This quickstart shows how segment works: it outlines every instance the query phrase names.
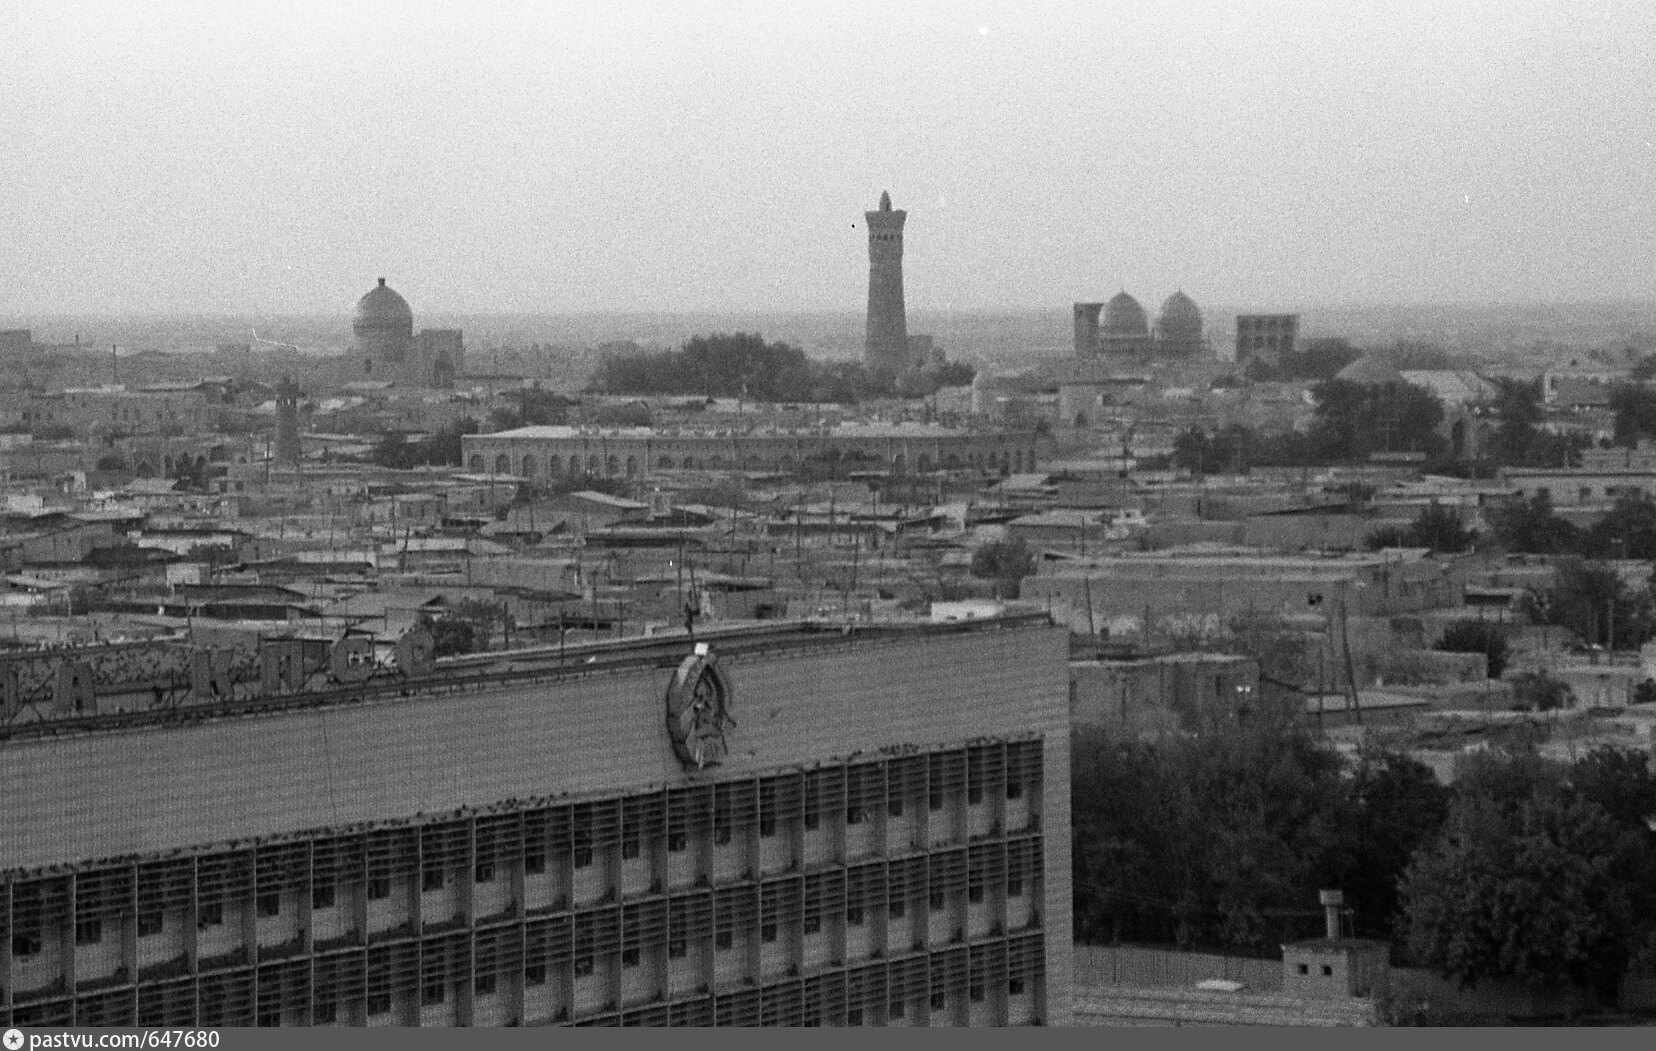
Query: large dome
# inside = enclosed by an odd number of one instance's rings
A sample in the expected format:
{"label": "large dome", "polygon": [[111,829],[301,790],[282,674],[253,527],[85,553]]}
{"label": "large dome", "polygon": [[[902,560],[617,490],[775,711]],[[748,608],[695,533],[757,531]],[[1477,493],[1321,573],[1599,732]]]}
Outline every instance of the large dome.
{"label": "large dome", "polygon": [[1158,330],[1162,339],[1176,341],[1197,341],[1202,337],[1203,321],[1201,311],[1193,300],[1181,291],[1177,291],[1164,302],[1158,322]]}
{"label": "large dome", "polygon": [[1100,332],[1105,336],[1148,336],[1148,320],[1145,311],[1136,299],[1123,290],[1107,303]]}
{"label": "large dome", "polygon": [[383,276],[377,286],[361,297],[356,307],[353,322],[353,329],[393,329],[405,332],[412,332],[412,312],[406,300],[399,294],[387,286]]}

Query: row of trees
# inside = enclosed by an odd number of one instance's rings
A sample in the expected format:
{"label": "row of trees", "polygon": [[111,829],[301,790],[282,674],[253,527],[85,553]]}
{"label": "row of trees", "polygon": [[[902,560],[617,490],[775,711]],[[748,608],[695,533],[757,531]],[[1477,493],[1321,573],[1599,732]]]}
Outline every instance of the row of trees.
{"label": "row of trees", "polygon": [[[1445,418],[1443,406],[1429,390],[1402,382],[1372,383],[1327,379],[1313,386],[1314,416],[1308,432],[1264,433],[1234,423],[1214,432],[1194,427],[1175,437],[1171,465],[1194,474],[1245,473],[1253,466],[1316,466],[1365,461],[1378,452],[1424,453],[1433,472],[1482,476],[1501,466],[1559,467],[1579,464],[1581,450],[1591,442],[1581,434],[1555,434],[1542,428],[1544,412],[1539,383],[1500,379],[1491,409],[1496,422],[1478,459],[1468,459],[1438,432]],[[1649,395],[1650,433],[1656,435],[1656,392],[1641,392]]]}
{"label": "row of trees", "polygon": [[894,395],[910,397],[927,396],[941,387],[969,385],[976,373],[969,365],[936,363],[892,380],[869,373],[859,362],[815,362],[800,349],[779,341],[768,343],[758,334],[737,333],[693,337],[677,351],[625,353],[606,355],[593,382],[594,389],[613,394],[696,395],[707,397],[733,397],[772,402],[851,403]]}
{"label": "row of trees", "polygon": [[460,466],[462,462],[462,436],[478,433],[479,425],[475,419],[466,417],[423,438],[411,441],[401,432],[390,432],[382,436],[370,455],[372,462],[380,466],[398,469],[409,469],[421,466]]}
{"label": "row of trees", "polygon": [[1240,730],[1125,744],[1083,733],[1075,741],[1072,801],[1076,934],[1083,941],[1135,940],[1266,954],[1287,941],[1317,933],[1316,891],[1330,886],[1344,889],[1357,935],[1393,940],[1409,959],[1464,983],[1507,977],[1545,986],[1567,981],[1604,990],[1630,968],[1656,966],[1656,839],[1645,821],[1656,812],[1656,780],[1644,753],[1603,748],[1572,764],[1552,763],[1527,750],[1491,750],[1463,760],[1452,789],[1443,787],[1423,764],[1395,752],[1368,750],[1347,764],[1333,748],[1287,722],[1262,722]]}

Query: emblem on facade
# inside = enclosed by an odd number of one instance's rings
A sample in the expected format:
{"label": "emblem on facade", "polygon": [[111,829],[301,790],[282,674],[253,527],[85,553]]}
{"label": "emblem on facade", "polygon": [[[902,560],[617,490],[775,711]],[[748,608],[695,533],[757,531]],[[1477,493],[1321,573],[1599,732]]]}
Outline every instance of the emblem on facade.
{"label": "emblem on facade", "polygon": [[700,643],[692,655],[684,659],[674,673],[666,694],[666,726],[676,756],[687,770],[699,770],[718,765],[727,754],[725,730],[736,725],[730,714],[732,691],[728,680],[716,663],[716,658],[706,643]]}

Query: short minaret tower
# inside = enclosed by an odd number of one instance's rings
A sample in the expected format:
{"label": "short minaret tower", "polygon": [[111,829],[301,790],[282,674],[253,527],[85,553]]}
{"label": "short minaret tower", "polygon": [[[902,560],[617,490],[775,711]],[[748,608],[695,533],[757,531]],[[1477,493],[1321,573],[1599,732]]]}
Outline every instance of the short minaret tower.
{"label": "short minaret tower", "polygon": [[870,265],[865,354],[865,364],[871,372],[889,377],[904,371],[912,364],[906,321],[902,268],[903,232],[907,211],[892,209],[889,192],[882,192],[878,210],[864,212],[868,228]]}

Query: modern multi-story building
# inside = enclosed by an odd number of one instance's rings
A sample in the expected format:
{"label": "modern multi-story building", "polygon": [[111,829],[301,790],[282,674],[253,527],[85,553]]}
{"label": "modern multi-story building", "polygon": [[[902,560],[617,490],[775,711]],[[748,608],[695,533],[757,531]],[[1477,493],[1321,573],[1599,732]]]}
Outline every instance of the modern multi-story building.
{"label": "modern multi-story building", "polygon": [[0,731],[0,1015],[6,1025],[789,1025],[1068,1024],[1070,1007],[1067,635],[1040,615],[868,631],[800,624],[682,637],[448,659],[408,658],[414,676],[380,668],[359,640],[345,639],[312,675],[310,643],[268,641],[250,682],[207,657],[194,661],[197,701],[150,709],[144,696],[102,694],[86,668],[65,667],[38,704],[9,676]]}
{"label": "modern multi-story building", "polygon": [[844,423],[832,426],[805,428],[705,429],[633,427],[608,428],[543,425],[461,437],[467,470],[533,478],[587,475],[606,477],[641,478],[662,470],[757,471],[793,472],[813,461],[833,462],[849,468],[903,475],[941,470],[975,470],[994,475],[1036,470],[1035,432],[1001,428],[955,428],[932,424]]}

